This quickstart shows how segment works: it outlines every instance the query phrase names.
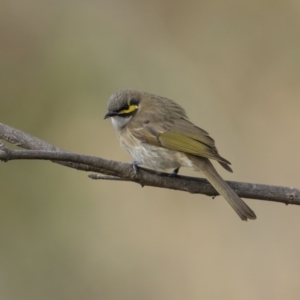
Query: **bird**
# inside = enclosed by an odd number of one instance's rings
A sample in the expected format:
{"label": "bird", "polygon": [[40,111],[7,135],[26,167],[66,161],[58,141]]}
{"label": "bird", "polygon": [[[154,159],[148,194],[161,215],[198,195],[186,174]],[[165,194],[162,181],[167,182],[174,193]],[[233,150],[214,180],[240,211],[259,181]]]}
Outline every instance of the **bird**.
{"label": "bird", "polygon": [[227,171],[232,172],[229,161],[219,155],[215,142],[206,131],[195,125],[189,120],[183,107],[170,99],[149,93],[132,89],[122,89],[112,94],[108,101],[108,111],[103,119],[111,118],[112,124],[115,129],[118,138],[123,149],[127,151],[134,159],[132,164],[136,172],[138,165],[144,165],[158,171],[174,170],[171,174],[176,175],[181,167],[187,167],[203,174],[219,194],[223,196],[242,220],[252,219],[256,219],[256,215],[251,209],[233,190],[223,179],[217,172],[211,161],[212,160],[216,161]]}

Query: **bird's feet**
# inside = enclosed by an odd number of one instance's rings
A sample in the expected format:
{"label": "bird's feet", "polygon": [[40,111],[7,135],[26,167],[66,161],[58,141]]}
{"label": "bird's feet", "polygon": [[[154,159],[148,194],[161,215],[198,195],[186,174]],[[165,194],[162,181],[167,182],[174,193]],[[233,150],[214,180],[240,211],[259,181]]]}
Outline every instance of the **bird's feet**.
{"label": "bird's feet", "polygon": [[142,165],[144,163],[137,161],[133,161],[129,163],[132,165],[134,172],[135,176],[137,173],[138,169],[138,165]]}
{"label": "bird's feet", "polygon": [[174,169],[172,173],[169,174],[170,177],[174,177],[178,176],[178,174],[180,167],[179,167],[175,169]]}

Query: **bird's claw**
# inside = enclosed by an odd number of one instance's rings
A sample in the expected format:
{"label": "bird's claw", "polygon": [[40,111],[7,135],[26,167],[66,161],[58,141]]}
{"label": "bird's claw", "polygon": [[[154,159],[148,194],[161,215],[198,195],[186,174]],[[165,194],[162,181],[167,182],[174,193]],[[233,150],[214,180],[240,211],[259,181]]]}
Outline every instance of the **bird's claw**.
{"label": "bird's claw", "polygon": [[178,174],[180,167],[179,167],[175,169],[174,169],[172,173],[169,174],[170,177],[174,177],[178,176]]}
{"label": "bird's claw", "polygon": [[141,165],[142,163],[138,161],[133,161],[129,163],[132,165],[134,172],[135,176],[137,173],[138,169],[138,165]]}

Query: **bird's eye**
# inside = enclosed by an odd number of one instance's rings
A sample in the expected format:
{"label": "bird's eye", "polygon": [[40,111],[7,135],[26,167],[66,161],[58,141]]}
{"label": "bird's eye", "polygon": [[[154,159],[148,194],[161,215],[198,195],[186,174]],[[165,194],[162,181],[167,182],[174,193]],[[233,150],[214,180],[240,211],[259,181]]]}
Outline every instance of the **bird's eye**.
{"label": "bird's eye", "polygon": [[130,101],[130,105],[138,105],[139,104],[139,100],[134,98],[133,97]]}

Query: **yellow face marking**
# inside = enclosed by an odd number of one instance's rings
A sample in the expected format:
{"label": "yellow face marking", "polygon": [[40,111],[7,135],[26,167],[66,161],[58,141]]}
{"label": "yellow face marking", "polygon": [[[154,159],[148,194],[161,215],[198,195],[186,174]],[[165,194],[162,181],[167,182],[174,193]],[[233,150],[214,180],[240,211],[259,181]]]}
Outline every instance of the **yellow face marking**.
{"label": "yellow face marking", "polygon": [[136,109],[137,111],[138,106],[136,105],[130,105],[128,109],[124,109],[119,112],[123,114],[128,114],[135,111]]}

